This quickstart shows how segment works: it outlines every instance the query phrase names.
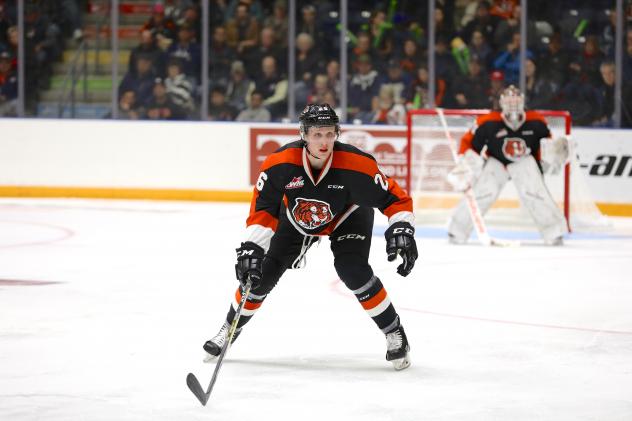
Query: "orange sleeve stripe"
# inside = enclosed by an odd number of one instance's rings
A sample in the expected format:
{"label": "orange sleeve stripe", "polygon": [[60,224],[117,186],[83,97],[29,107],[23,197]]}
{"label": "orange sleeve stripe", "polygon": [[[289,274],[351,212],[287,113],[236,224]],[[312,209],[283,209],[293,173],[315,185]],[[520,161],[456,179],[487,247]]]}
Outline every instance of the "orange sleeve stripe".
{"label": "orange sleeve stripe", "polygon": [[460,155],[464,154],[468,149],[472,149],[473,134],[471,130],[469,130],[462,136],[461,140],[458,153]]}
{"label": "orange sleeve stripe", "polygon": [[278,152],[274,153],[268,156],[262,165],[261,171],[264,171],[276,165],[286,163],[302,166],[303,165],[302,156],[302,148],[288,148]]}
{"label": "orange sleeve stripe", "polygon": [[389,218],[399,212],[405,211],[412,212],[413,210],[413,204],[412,199],[409,197],[404,200],[394,203],[386,208],[383,213],[383,214]]}
{"label": "orange sleeve stripe", "polygon": [[350,170],[363,173],[373,178],[378,172],[378,168],[375,161],[365,156],[349,152],[337,151],[334,154],[333,161],[330,168]]}
{"label": "orange sleeve stripe", "polygon": [[258,211],[248,216],[246,223],[247,226],[254,225],[260,225],[265,227],[270,228],[275,231],[276,231],[278,223],[278,219],[265,211]]}
{"label": "orange sleeve stripe", "polygon": [[[246,301],[244,305],[244,308],[248,310],[256,310],[261,307],[262,303],[254,303],[247,300]],[[237,288],[235,296],[235,298],[238,305],[241,302],[242,296],[240,288]]]}
{"label": "orange sleeve stripe", "polygon": [[366,310],[370,310],[376,307],[386,298],[387,294],[385,289],[381,287],[381,289],[375,296],[368,300],[361,302],[362,307]]}

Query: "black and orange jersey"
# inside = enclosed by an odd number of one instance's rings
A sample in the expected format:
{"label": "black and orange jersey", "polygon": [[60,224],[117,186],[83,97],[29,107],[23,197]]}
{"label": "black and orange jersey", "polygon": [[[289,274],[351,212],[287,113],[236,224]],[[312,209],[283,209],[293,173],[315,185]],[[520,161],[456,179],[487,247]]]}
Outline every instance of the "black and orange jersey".
{"label": "black and orange jersey", "polygon": [[413,224],[412,200],[404,190],[392,179],[384,175],[379,169],[375,158],[353,146],[336,141],[332,153],[320,172],[312,170],[302,141],[294,141],[282,147],[267,157],[262,166],[254,190],[249,216],[247,220],[247,240],[255,242],[267,250],[272,236],[276,230],[279,223],[289,223],[299,232],[305,235],[328,235],[354,211],[360,206],[377,208],[389,218],[389,222],[407,221]]}
{"label": "black and orange jersey", "polygon": [[543,116],[535,111],[527,111],[524,122],[516,132],[504,123],[500,112],[494,111],[488,114],[478,117],[473,127],[462,138],[458,154],[463,154],[467,149],[471,149],[480,154],[484,147],[486,147],[486,154],[495,158],[505,165],[512,163],[527,155],[532,155],[539,163],[540,157],[540,139],[551,137],[551,133]]}

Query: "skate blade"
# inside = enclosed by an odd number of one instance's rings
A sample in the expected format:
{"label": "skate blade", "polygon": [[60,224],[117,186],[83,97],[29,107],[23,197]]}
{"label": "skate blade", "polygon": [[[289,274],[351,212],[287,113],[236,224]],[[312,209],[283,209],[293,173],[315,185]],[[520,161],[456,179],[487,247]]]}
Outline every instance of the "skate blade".
{"label": "skate blade", "polygon": [[390,361],[393,365],[394,369],[398,371],[401,370],[408,368],[411,364],[410,358],[408,354],[403,358]]}

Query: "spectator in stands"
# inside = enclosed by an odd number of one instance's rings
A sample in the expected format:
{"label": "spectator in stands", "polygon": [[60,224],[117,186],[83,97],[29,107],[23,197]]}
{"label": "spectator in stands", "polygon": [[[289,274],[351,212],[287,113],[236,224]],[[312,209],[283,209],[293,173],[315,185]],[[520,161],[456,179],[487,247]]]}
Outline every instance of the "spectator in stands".
{"label": "spectator in stands", "polygon": [[152,97],[146,107],[146,117],[151,120],[183,120],[187,119],[187,111],[173,103],[172,98],[168,95],[164,80],[160,78],[157,78],[154,85]]}
{"label": "spectator in stands", "polygon": [[264,10],[262,5],[259,0],[230,0],[226,8],[224,17],[226,22],[235,16],[236,11],[242,3],[249,9],[249,14],[255,18],[258,22],[262,22],[264,15]]}
{"label": "spectator in stands", "polygon": [[[49,17],[41,13],[39,9],[34,5],[25,8],[24,25],[25,23],[24,33],[26,52],[33,60],[27,76],[27,84],[36,83],[40,89],[45,89],[49,87],[50,79],[52,75],[52,63],[61,57],[61,30]],[[31,80],[31,76],[36,80]]]}
{"label": "spectator in stands", "polygon": [[492,49],[489,44],[486,40],[483,34],[480,30],[473,30],[471,38],[469,41],[468,48],[471,55],[478,57],[481,63],[484,67],[484,69],[488,69],[491,67],[493,58],[493,53]]}
{"label": "spectator in stands", "polygon": [[444,39],[449,41],[453,39],[455,35],[454,29],[446,18],[445,13],[442,7],[435,7],[435,31],[436,37],[441,37]]}
{"label": "spectator in stands", "polygon": [[406,108],[395,100],[394,90],[392,85],[383,85],[380,89],[379,94],[375,102],[376,106],[369,121],[374,124],[400,125],[405,124]]}
{"label": "spectator in stands", "polygon": [[412,83],[412,86],[408,96],[407,101],[409,108],[415,109],[428,108],[432,106],[443,106],[445,95],[446,95],[447,85],[444,79],[437,75],[435,82],[435,92],[434,103],[433,105],[429,98],[429,75],[427,67],[427,64],[423,63],[417,70],[417,74]]}
{"label": "spectator in stands", "polygon": [[573,123],[578,125],[585,126],[591,125],[602,116],[602,109],[601,96],[599,92],[588,80],[585,73],[578,62],[573,62],[568,66],[569,80],[560,92],[560,108],[569,111],[573,117]]}
{"label": "spectator in stands", "polygon": [[338,102],[336,94],[331,90],[329,90],[324,94],[323,99],[323,103],[328,104],[333,108],[337,115],[341,118],[341,122],[345,122],[342,119],[342,109],[338,106]]}
{"label": "spectator in stands", "polygon": [[[328,80],[328,88],[333,92],[336,97],[339,97],[341,92],[340,73],[340,65],[337,60],[333,59],[328,62],[326,66],[326,73]],[[338,112],[337,115],[341,115]]]}
{"label": "spectator in stands", "polygon": [[244,66],[241,61],[236,61],[232,63],[230,74],[231,77],[226,90],[226,96],[228,104],[233,107],[238,111],[244,110],[247,106],[248,99],[255,88],[255,84],[246,74]]}
{"label": "spectator in stands", "polygon": [[196,42],[200,43],[202,39],[201,36],[201,23],[199,6],[192,4],[191,5],[188,0],[178,5],[174,5],[178,9],[172,9],[172,18],[178,27],[186,26],[191,28],[193,33],[193,38]]}
{"label": "spectator in stands", "polygon": [[252,16],[248,4],[244,2],[240,2],[236,7],[235,16],[227,22],[226,26],[227,36],[227,41],[230,46],[236,50],[238,58],[243,61],[247,58],[249,50],[257,46],[259,39],[259,32],[260,30],[258,20]]}
{"label": "spectator in stands", "polygon": [[256,80],[256,89],[262,93],[264,99],[263,104],[270,112],[274,121],[287,113],[287,104],[288,82],[286,78],[280,74],[275,58],[271,56],[265,56],[262,60],[260,77]]}
{"label": "spectator in stands", "polygon": [[489,99],[490,83],[489,78],[484,70],[483,62],[477,56],[472,56],[468,63],[468,75],[462,75],[457,79],[453,90],[454,94],[454,101],[457,108],[470,109],[482,109],[490,107]]}
{"label": "spectator in stands", "polygon": [[286,0],[276,0],[274,4],[273,13],[265,19],[264,26],[272,29],[275,39],[275,43],[281,48],[286,50],[288,42],[287,36],[288,32],[288,28],[287,5]]}
{"label": "spectator in stands", "polygon": [[417,43],[414,39],[409,38],[404,41],[403,52],[403,56],[400,58],[399,63],[403,71],[411,77],[415,76],[417,70],[420,66],[423,61],[423,58],[421,52]]}
{"label": "spectator in stands", "polygon": [[559,90],[559,86],[544,75],[539,74],[536,63],[533,59],[527,59],[525,67],[526,80],[525,81],[525,106],[530,109],[543,110],[552,109],[555,96],[556,96]]}
{"label": "spectator in stands", "polygon": [[120,96],[119,101],[118,118],[125,120],[137,120],[141,118],[142,112],[142,108],[137,104],[135,91],[131,90],[126,90]]}
{"label": "spectator in stands", "polygon": [[226,29],[222,26],[218,26],[213,29],[212,39],[210,43],[209,60],[209,80],[212,86],[226,86],[229,82],[228,78],[231,67],[231,63],[236,59],[236,53],[234,49],[228,45],[226,37]]}
{"label": "spectator in stands", "polygon": [[497,16],[491,15],[490,11],[491,7],[488,1],[483,0],[478,3],[476,11],[476,17],[465,25],[465,27],[461,30],[460,37],[464,40],[470,40],[474,31],[477,30],[481,32],[488,43],[492,44],[494,39],[494,34],[499,20]]}
{"label": "spectator in stands", "polygon": [[[494,34],[493,44],[500,47],[506,40],[511,39],[513,33],[520,33],[521,13],[521,5],[514,5],[510,7],[510,13],[506,18],[499,21]],[[529,48],[533,48],[536,45],[538,32],[534,20],[529,19],[527,23],[527,44]]]}
{"label": "spectator in stands", "polygon": [[134,90],[136,103],[143,105],[147,103],[150,100],[153,90],[154,81],[157,76],[153,71],[151,57],[143,54],[138,54],[136,58],[136,71],[133,73],[128,71],[125,75],[119,87],[119,98],[125,92]]}
{"label": "spectator in stands", "polygon": [[632,74],[632,27],[626,31],[626,39],[624,47],[622,71],[622,75],[628,75]]}
{"label": "spectator in stands", "polygon": [[194,32],[192,27],[185,25],[178,29],[178,38],[177,42],[172,43],[167,52],[168,59],[172,59],[176,58],[180,60],[183,72],[189,77],[193,78],[195,81],[200,80],[201,60],[201,49],[199,44],[194,39]]}
{"label": "spectator in stands", "polygon": [[398,61],[392,58],[387,64],[386,74],[380,76],[379,81],[379,85],[380,93],[385,86],[389,86],[394,102],[397,104],[401,104],[405,103],[405,97],[411,88],[412,80],[402,69]]}
{"label": "spectator in stands", "polygon": [[600,65],[604,59],[604,56],[599,47],[598,38],[594,35],[590,35],[586,37],[583,49],[579,57],[579,63],[589,82],[594,86],[598,86],[601,82],[600,71]]}
{"label": "spectator in stands", "polygon": [[17,78],[12,68],[12,55],[7,51],[0,51],[0,116],[15,116],[17,113]]}
{"label": "spectator in stands", "polygon": [[176,25],[172,20],[165,17],[165,9],[163,3],[156,3],[152,9],[152,16],[143,26],[141,30],[147,29],[152,31],[155,35],[158,45],[163,51],[167,50],[176,37]]}
{"label": "spectator in stands", "polygon": [[350,54],[351,70],[353,72],[357,72],[359,67],[358,58],[366,55],[370,57],[372,62],[375,61],[375,56],[373,50],[371,46],[371,40],[370,35],[366,32],[360,32],[356,38],[356,43]]}
{"label": "spectator in stands", "polygon": [[244,122],[271,122],[271,115],[269,111],[263,106],[263,97],[261,92],[255,90],[251,93],[250,98],[250,105],[245,109],[240,112],[235,121]]}
{"label": "spectator in stands", "polygon": [[304,104],[310,103],[321,104],[326,102],[324,98],[325,94],[330,91],[328,84],[328,78],[326,74],[317,74],[314,79],[313,87],[306,100]]}
{"label": "spectator in stands", "polygon": [[[493,66],[495,69],[503,72],[505,79],[506,85],[517,85],[519,81],[520,67],[520,40],[521,36],[520,33],[513,33],[504,50],[500,52],[494,61]],[[533,54],[528,50],[526,54],[528,58],[532,58]]]}
{"label": "spectator in stands", "polygon": [[601,114],[595,123],[595,125],[609,127],[613,126],[614,109],[615,65],[612,61],[605,61],[600,65],[601,83],[599,86],[599,90],[602,104]]}
{"label": "spectator in stands", "polygon": [[349,98],[354,99],[350,103],[350,118],[355,119],[359,119],[364,122],[369,122],[373,109],[373,104],[374,98],[379,94],[379,89],[378,72],[372,68],[372,62],[370,56],[365,54],[358,57],[357,62],[358,71],[353,74],[349,83],[348,90]]}
{"label": "spectator in stands", "polygon": [[260,37],[260,43],[249,51],[245,58],[246,72],[251,78],[260,73],[260,70],[262,59],[267,56],[272,56],[276,59],[277,64],[280,69],[285,69],[287,60],[287,49],[282,48],[276,41],[276,36],[273,29],[270,27],[265,27],[261,30]]}
{"label": "spectator in stands", "polygon": [[565,85],[567,80],[567,72],[570,62],[570,58],[568,52],[562,48],[561,33],[554,33],[551,38],[547,46],[547,50],[538,63],[543,75],[560,87]]}
{"label": "spectator in stands", "polygon": [[145,29],[140,32],[140,44],[131,50],[128,68],[128,72],[135,73],[137,66],[137,58],[140,54],[150,58],[152,65],[152,69],[155,74],[161,76],[165,74],[166,68],[165,70],[166,58],[165,53],[158,47],[155,35],[151,30]]}
{"label": "spectator in stands", "polygon": [[184,72],[182,71],[183,67],[180,60],[176,58],[172,58],[169,62],[167,68],[167,77],[164,81],[166,89],[166,93],[169,98],[180,110],[179,114],[190,115],[195,108],[193,98],[194,85]]}
{"label": "spectator in stands", "polygon": [[505,80],[503,72],[498,70],[490,72],[490,89],[488,98],[488,102],[493,110],[500,110],[499,99],[500,95],[507,85],[505,84]]}
{"label": "spectator in stands", "polygon": [[444,79],[446,82],[454,80],[459,72],[457,64],[446,39],[440,37],[436,39],[435,48],[435,69],[437,77]]}
{"label": "spectator in stands", "polygon": [[314,41],[310,34],[304,33],[297,34],[296,45],[296,56],[295,77],[297,81],[303,81],[306,85],[311,86],[314,74],[324,71],[324,60],[321,54],[314,46]]}
{"label": "spectator in stands", "polygon": [[324,55],[328,56],[330,45],[327,45],[327,37],[320,25],[318,21],[316,8],[310,4],[304,5],[301,10],[301,20],[297,29],[297,33],[306,33],[310,35],[314,41],[314,43],[321,51]]}
{"label": "spectator in stands", "polygon": [[497,16],[501,20],[507,20],[512,18],[515,14],[515,10],[519,5],[519,0],[493,0],[490,11],[490,15]]}
{"label": "spectator in stands", "polygon": [[[393,52],[393,39],[392,22],[387,22],[387,17],[385,12],[381,10],[374,10],[369,20],[369,34],[371,38],[371,45],[377,60],[373,63],[384,63],[390,58]],[[380,66],[376,66],[377,69]]]}
{"label": "spectator in stands", "polygon": [[216,87],[211,90],[208,113],[208,120],[215,121],[233,121],[237,112],[233,107],[226,103],[225,91],[220,87]]}

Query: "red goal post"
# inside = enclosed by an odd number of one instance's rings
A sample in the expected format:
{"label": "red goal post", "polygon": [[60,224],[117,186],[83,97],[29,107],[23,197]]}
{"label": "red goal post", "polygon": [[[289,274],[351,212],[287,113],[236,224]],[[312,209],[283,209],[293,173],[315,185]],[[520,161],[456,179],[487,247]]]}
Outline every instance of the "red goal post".
{"label": "red goal post", "polygon": [[[415,202],[416,213],[435,208],[450,212],[461,197],[444,178],[454,165],[445,131],[436,109],[420,109],[418,110],[409,110],[407,114],[407,139],[406,158],[407,164],[406,185]],[[570,230],[571,212],[571,190],[572,176],[569,162],[559,174],[545,174],[545,180],[555,200],[563,211]],[[473,125],[477,117],[488,113],[490,110],[478,110],[444,109],[443,113],[450,133],[458,144],[461,138]],[[570,135],[572,123],[570,112],[564,111],[546,111],[538,111],[546,120],[554,138],[561,135]],[[505,196],[501,195],[494,208],[518,208],[518,199],[509,192]]]}

